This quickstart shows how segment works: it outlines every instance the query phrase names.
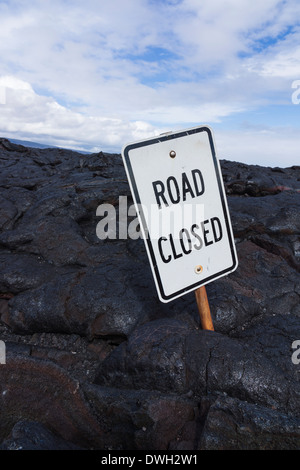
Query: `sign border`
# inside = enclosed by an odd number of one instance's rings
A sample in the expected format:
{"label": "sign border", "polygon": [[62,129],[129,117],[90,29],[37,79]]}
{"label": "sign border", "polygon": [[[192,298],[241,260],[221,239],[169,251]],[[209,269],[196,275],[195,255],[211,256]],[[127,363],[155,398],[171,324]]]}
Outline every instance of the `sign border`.
{"label": "sign border", "polygon": [[[212,130],[209,126],[205,125],[159,135],[155,137],[132,143],[127,144],[122,151],[122,156],[133,199],[136,206],[140,208],[138,215],[150,264],[160,300],[165,303],[173,300],[234,271],[238,267],[238,262],[230,219],[225,190],[223,183],[220,165],[216,155],[215,147]],[[188,135],[194,134],[200,132],[207,132],[214,165],[215,173],[219,190],[226,227],[233,264],[229,267],[203,280],[200,280],[193,284],[169,295],[165,295],[159,271],[157,266],[150,236],[144,235],[148,232],[142,205],[139,194],[129,155],[130,150],[162,142],[179,138]]]}

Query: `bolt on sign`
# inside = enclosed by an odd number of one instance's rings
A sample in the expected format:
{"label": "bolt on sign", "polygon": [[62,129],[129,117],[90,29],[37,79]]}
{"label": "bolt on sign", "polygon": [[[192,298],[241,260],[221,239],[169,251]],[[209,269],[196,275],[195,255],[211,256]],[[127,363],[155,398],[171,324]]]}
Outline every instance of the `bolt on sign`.
{"label": "bolt on sign", "polygon": [[122,151],[123,160],[138,216],[158,295],[162,302],[168,302],[232,272],[236,269],[238,264],[233,235],[220,166],[216,154],[212,131],[208,126],[202,126],[165,134],[145,140],[127,144]]}

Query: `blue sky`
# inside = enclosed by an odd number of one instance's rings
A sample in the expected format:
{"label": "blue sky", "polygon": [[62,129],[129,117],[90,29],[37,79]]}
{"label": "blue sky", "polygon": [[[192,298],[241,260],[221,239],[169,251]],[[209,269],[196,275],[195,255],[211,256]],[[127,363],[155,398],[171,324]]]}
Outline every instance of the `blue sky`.
{"label": "blue sky", "polygon": [[296,98],[300,97],[300,0],[265,0],[261,2],[249,0],[76,0],[0,0],[0,136],[29,140],[83,150],[119,152],[125,144],[172,130],[178,130],[204,124],[210,126],[214,132],[219,158],[270,166],[290,166],[300,163],[300,104]]}

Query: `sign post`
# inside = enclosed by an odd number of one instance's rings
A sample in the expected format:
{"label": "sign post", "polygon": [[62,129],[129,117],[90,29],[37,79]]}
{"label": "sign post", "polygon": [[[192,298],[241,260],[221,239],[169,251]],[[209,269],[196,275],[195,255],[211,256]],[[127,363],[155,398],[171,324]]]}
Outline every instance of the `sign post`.
{"label": "sign post", "polygon": [[234,271],[237,266],[237,258],[220,166],[217,158],[211,129],[205,125],[162,135],[126,145],[122,152],[123,160],[139,219],[144,240],[159,299],[163,302],[169,302],[192,291],[196,291],[196,297],[203,329],[213,329],[206,293],[205,285]]}
{"label": "sign post", "polygon": [[208,300],[205,286],[202,286],[195,290],[195,292],[196,300],[198,308],[202,329],[215,331],[214,330],[214,328],[212,319]]}

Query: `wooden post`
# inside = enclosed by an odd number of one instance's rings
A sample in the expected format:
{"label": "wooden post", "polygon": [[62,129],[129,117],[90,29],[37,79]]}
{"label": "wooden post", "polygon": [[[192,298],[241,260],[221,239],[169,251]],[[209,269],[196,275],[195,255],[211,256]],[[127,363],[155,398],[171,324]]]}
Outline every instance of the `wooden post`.
{"label": "wooden post", "polygon": [[201,287],[195,290],[195,294],[199,312],[201,323],[202,328],[206,330],[210,330],[214,331],[214,328],[211,316],[211,314],[209,305],[205,286],[201,286]]}

